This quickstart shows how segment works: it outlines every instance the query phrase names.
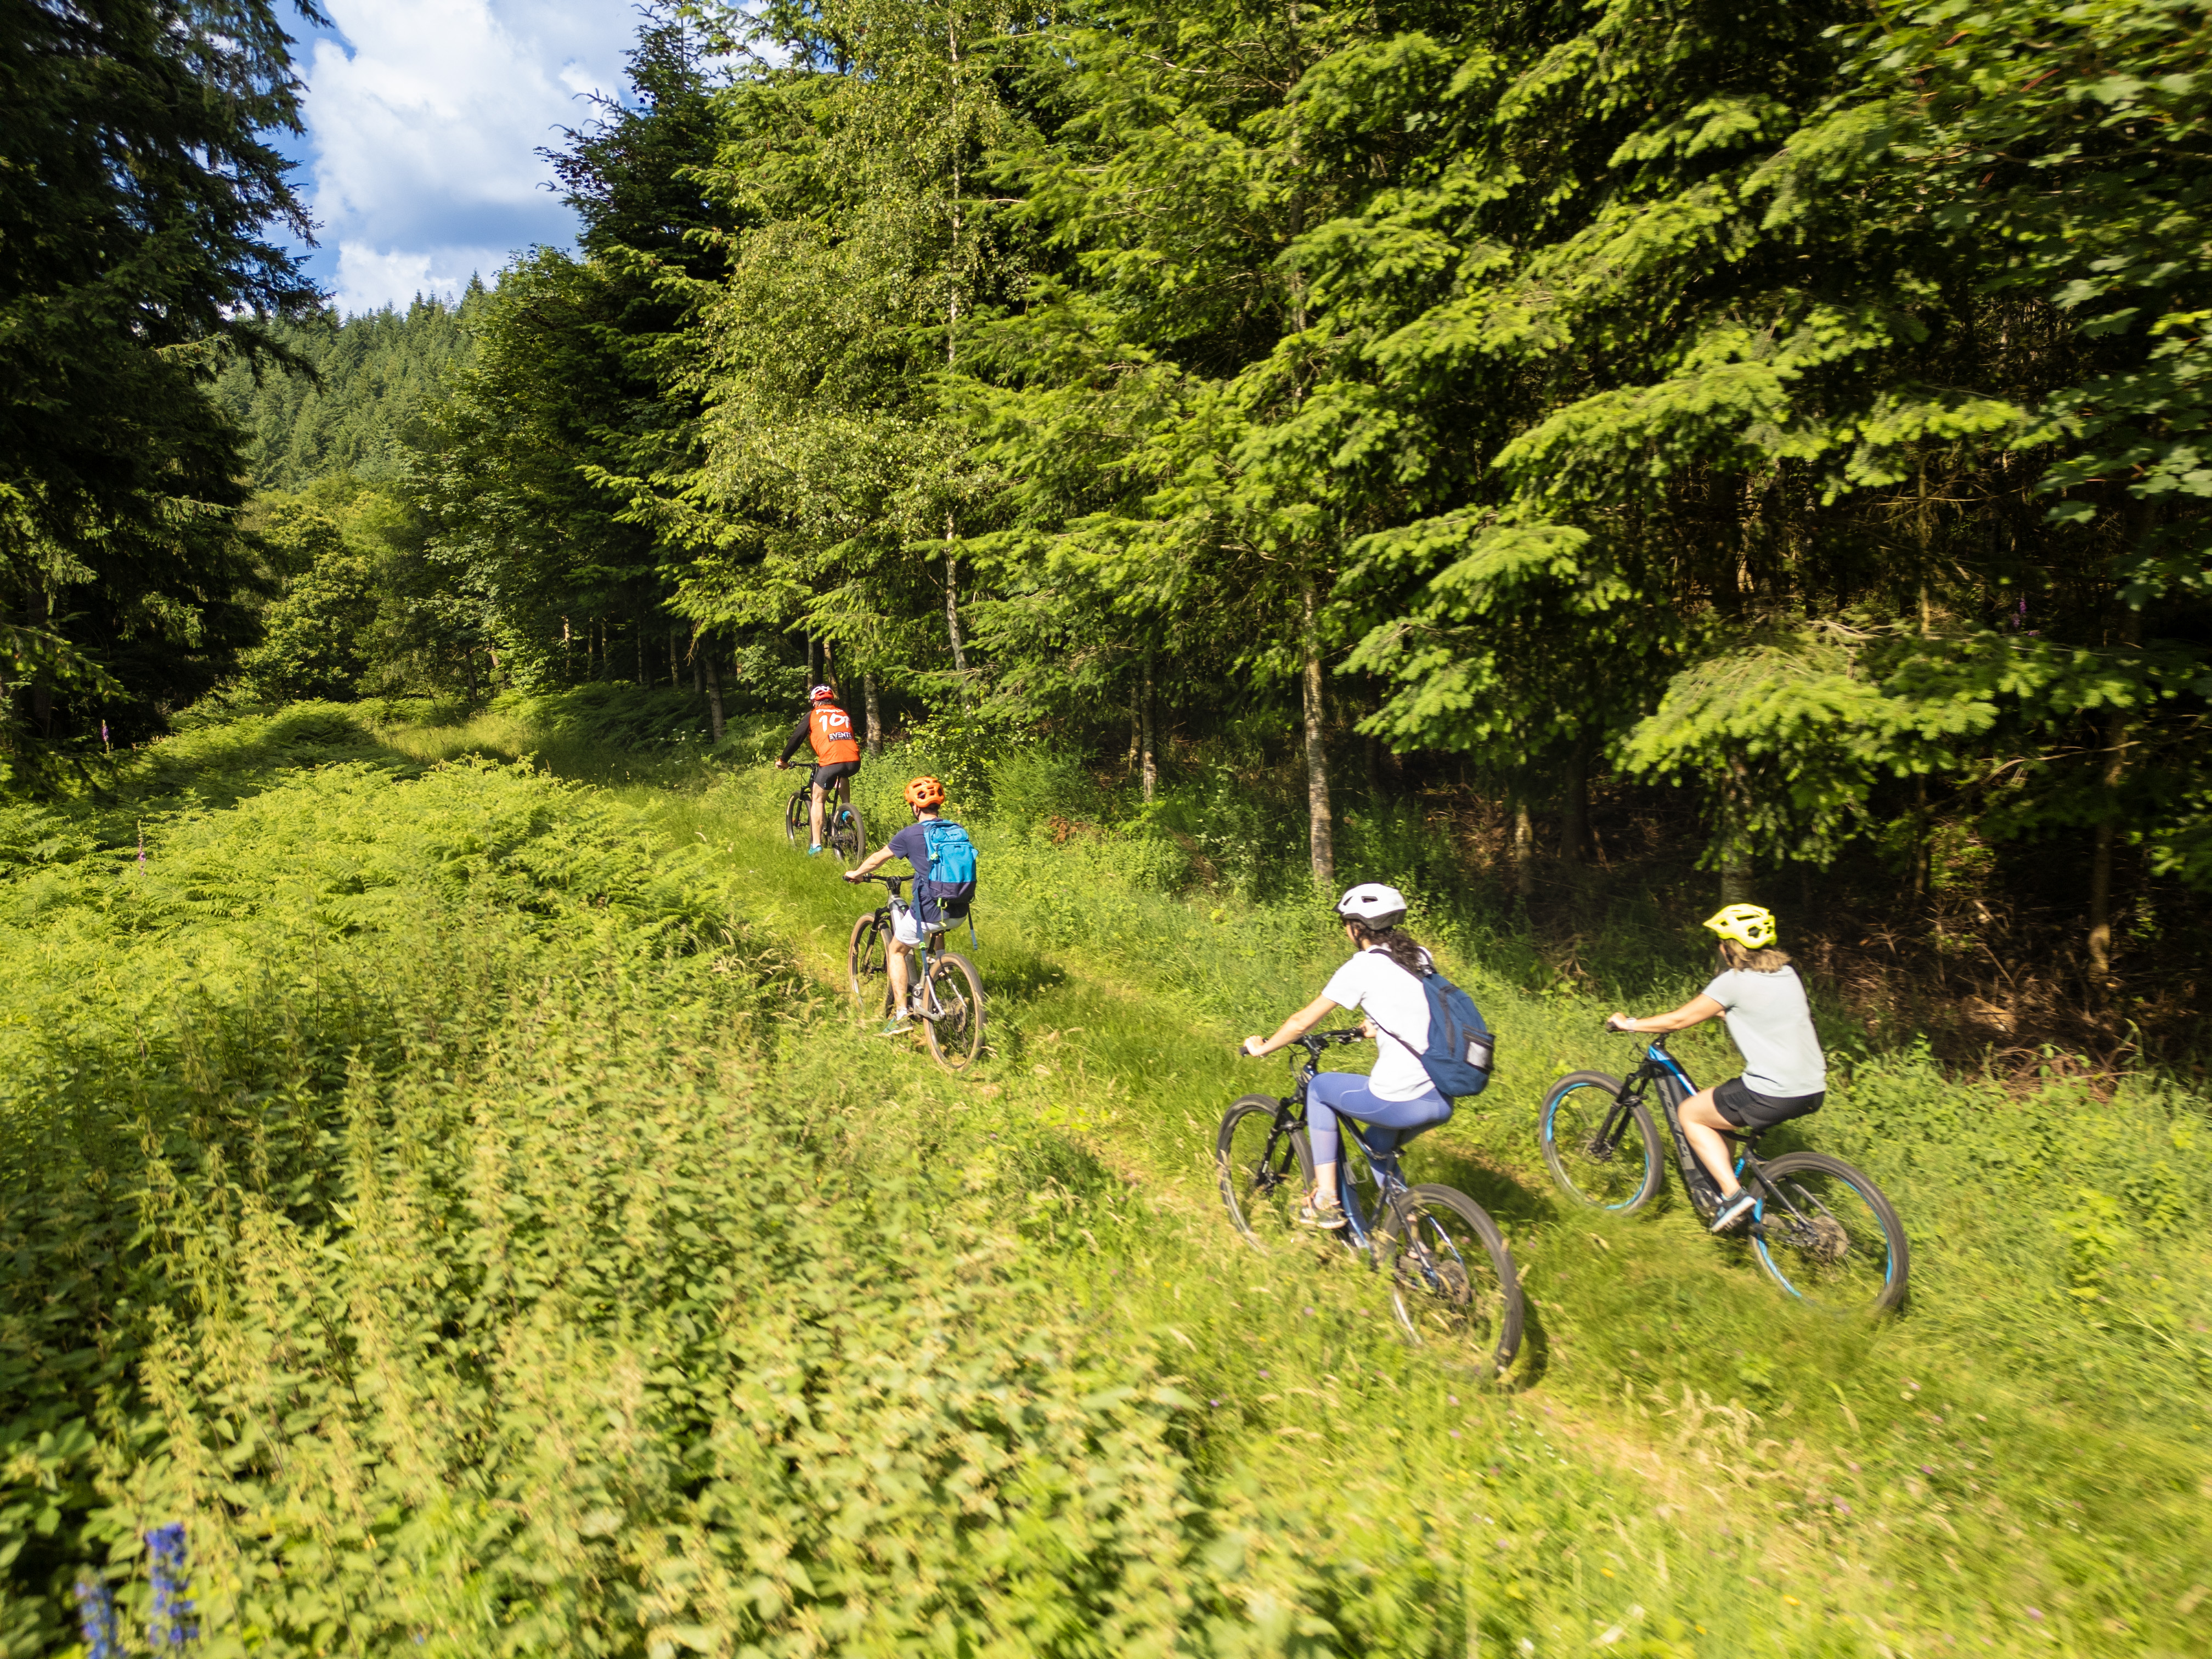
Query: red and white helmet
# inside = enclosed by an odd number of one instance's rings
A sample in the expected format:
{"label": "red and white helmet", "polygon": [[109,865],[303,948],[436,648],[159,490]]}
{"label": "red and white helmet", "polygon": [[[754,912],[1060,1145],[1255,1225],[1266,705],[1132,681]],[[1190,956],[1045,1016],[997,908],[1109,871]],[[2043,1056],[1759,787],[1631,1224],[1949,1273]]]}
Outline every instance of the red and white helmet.
{"label": "red and white helmet", "polygon": [[834,687],[825,684],[814,686],[810,694],[810,703],[817,703],[836,701],[837,694]]}

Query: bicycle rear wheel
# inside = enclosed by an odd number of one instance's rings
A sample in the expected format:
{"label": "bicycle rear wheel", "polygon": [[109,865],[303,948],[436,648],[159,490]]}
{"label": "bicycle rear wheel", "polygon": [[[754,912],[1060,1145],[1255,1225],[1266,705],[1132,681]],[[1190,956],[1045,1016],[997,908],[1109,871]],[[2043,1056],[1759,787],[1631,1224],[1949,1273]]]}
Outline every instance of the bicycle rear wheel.
{"label": "bicycle rear wheel", "polygon": [[1906,1237],[1894,1209],[1870,1177],[1842,1160],[1816,1152],[1796,1152],[1765,1163],[1753,1184],[1762,1198],[1751,1238],[1759,1264],[1786,1292],[1809,1304],[1838,1311],[1893,1310],[1904,1303],[1910,1265]]}
{"label": "bicycle rear wheel", "polygon": [[857,918],[850,938],[848,963],[848,983],[861,1019],[888,1018],[890,994],[887,970],[888,943],[885,932],[872,912]]}
{"label": "bicycle rear wheel", "polygon": [[802,847],[808,845],[811,830],[809,807],[809,790],[803,788],[791,795],[787,805],[785,824],[787,843]]}
{"label": "bicycle rear wheel", "polygon": [[[1651,1115],[1641,1101],[1631,1102],[1625,1111],[1613,1115],[1614,1103],[1623,1086],[1620,1079],[1593,1072],[1577,1072],[1559,1080],[1547,1097],[1540,1111],[1540,1144],[1547,1164],[1560,1188],[1583,1204],[1620,1213],[1632,1212],[1650,1200],[1658,1189],[1662,1173],[1660,1143]],[[1602,1139],[1609,1115],[1614,1116],[1611,1134]]]}
{"label": "bicycle rear wheel", "polygon": [[986,1001],[979,976],[972,964],[957,954],[944,951],[932,957],[925,1002],[927,1042],[933,1055],[945,1070],[958,1072],[979,1057],[983,1045]]}
{"label": "bicycle rear wheel", "polygon": [[1296,1233],[1295,1212],[1313,1182],[1308,1138],[1301,1127],[1275,1127],[1279,1102],[1273,1097],[1255,1094],[1243,1097],[1232,1104],[1222,1121],[1217,1140],[1217,1175],[1222,1198],[1234,1225],[1254,1244],[1262,1249]]}
{"label": "bicycle rear wheel", "polygon": [[836,802],[825,804],[825,844],[835,854],[841,864],[848,867],[859,863],[866,854],[866,842],[860,808],[848,803]]}
{"label": "bicycle rear wheel", "polygon": [[1504,1239],[1488,1213],[1465,1194],[1449,1187],[1426,1184],[1410,1187],[1401,1205],[1387,1211],[1376,1244],[1378,1263],[1389,1273],[1394,1311],[1412,1340],[1469,1347],[1491,1371],[1504,1372],[1517,1353],[1525,1316],[1523,1296]]}

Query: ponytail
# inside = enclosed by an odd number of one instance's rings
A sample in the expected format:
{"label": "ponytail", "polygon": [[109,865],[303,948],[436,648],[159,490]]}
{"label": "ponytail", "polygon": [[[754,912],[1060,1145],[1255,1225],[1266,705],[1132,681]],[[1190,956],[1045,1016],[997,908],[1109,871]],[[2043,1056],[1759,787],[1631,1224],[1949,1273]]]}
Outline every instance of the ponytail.
{"label": "ponytail", "polygon": [[1347,922],[1361,951],[1378,946],[1395,964],[1417,975],[1425,974],[1429,969],[1428,953],[1415,941],[1394,927],[1375,929],[1347,918]]}

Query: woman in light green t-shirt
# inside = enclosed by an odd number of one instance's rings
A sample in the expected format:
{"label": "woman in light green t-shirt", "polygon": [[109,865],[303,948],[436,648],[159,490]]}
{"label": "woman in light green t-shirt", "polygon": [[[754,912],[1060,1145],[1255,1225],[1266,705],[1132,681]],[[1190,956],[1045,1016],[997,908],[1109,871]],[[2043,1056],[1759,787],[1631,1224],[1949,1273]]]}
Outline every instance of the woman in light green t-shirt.
{"label": "woman in light green t-shirt", "polygon": [[1607,1021],[1608,1030],[1657,1033],[1678,1031],[1720,1016],[1746,1062],[1741,1075],[1692,1096],[1677,1113],[1692,1150],[1719,1185],[1723,1201],[1710,1230],[1717,1234],[1736,1227],[1752,1212],[1755,1201],[1737,1182],[1724,1133],[1759,1131],[1817,1110],[1826,1097],[1825,1060],[1803,987],[1787,955],[1771,948],[1778,933],[1772,914],[1757,906],[1733,903],[1703,924],[1719,936],[1723,969],[1698,997],[1669,1013],[1637,1018],[1616,1012]]}

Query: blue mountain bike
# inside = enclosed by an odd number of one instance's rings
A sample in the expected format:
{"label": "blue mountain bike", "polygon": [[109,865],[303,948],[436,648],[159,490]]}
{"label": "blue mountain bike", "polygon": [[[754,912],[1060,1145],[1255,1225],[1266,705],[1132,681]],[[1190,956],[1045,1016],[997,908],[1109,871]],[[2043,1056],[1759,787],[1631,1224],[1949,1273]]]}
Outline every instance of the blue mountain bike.
{"label": "blue mountain bike", "polygon": [[[1843,1160],[1819,1152],[1797,1152],[1764,1160],[1757,1156],[1758,1131],[1727,1136],[1739,1151],[1734,1173],[1757,1201],[1747,1238],[1759,1266],[1790,1296],[1837,1310],[1896,1309],[1905,1298],[1909,1264],[1906,1236],[1894,1209],[1870,1177]],[[1661,1037],[1648,1038],[1640,1065],[1626,1080],[1596,1072],[1576,1072],[1559,1080],[1542,1103],[1539,1145],[1560,1189],[1584,1205],[1625,1215],[1642,1208],[1659,1193],[1662,1180],[1662,1142],[1646,1098],[1656,1094],[1667,1123],[1680,1176],[1698,1217],[1709,1223],[1720,1204],[1719,1188],[1695,1157],[1682,1130],[1678,1110],[1698,1088]]]}

